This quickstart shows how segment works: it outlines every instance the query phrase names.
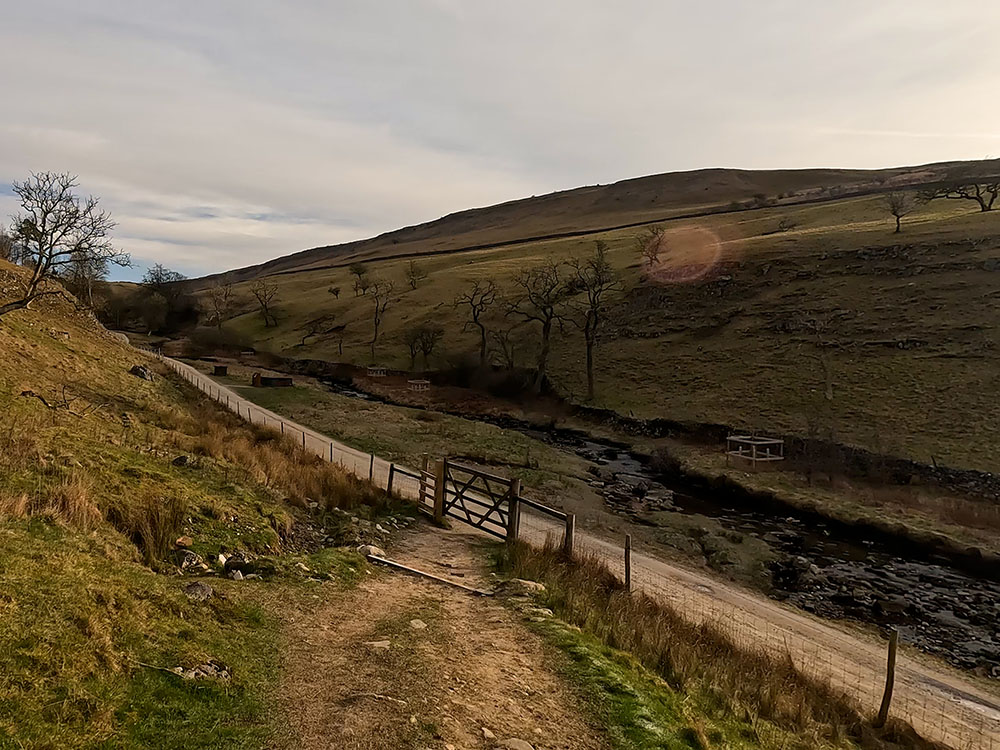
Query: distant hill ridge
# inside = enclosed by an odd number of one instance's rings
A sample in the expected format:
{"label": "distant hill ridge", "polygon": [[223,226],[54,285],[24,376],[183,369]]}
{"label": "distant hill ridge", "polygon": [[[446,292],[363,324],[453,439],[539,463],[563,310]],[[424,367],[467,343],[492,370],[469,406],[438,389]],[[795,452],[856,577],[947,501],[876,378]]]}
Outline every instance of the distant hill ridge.
{"label": "distant hill ridge", "polygon": [[238,283],[262,276],[344,265],[353,261],[464,250],[566,236],[752,206],[755,199],[791,205],[953,180],[1000,176],[1000,159],[979,161],[958,161],[876,170],[825,169],[753,170],[715,168],[659,174],[624,180],[610,184],[588,186],[456,212],[428,222],[398,229],[367,239],[307,249],[262,263],[192,280],[192,288],[202,288],[219,278]]}

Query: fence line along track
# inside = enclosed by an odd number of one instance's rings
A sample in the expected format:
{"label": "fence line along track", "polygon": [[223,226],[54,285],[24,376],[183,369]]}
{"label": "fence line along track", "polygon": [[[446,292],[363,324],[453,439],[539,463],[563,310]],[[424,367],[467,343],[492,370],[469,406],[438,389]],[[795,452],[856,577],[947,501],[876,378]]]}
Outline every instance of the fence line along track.
{"label": "fence line along track", "polygon": [[[875,715],[881,702],[885,670],[884,645],[868,642],[802,613],[757,598],[728,585],[676,567],[654,557],[633,553],[631,557],[631,587],[670,603],[683,616],[696,623],[711,623],[743,647],[760,649],[781,658],[790,657],[805,674],[827,681],[856,700],[865,714]],[[899,654],[891,715],[909,722],[924,736],[960,750],[1000,750],[1000,699],[953,675],[928,668],[904,652]],[[302,446],[351,473],[414,502],[426,513],[433,513],[437,475],[426,465],[418,470],[389,461],[334,440],[253,403],[191,367],[152,350],[144,349],[219,403],[251,423],[270,426],[301,441]],[[573,534],[572,517],[516,493],[518,538],[537,545],[552,539],[570,544],[575,550],[599,557],[616,573],[624,578],[623,547],[587,534]],[[480,495],[480,503],[490,499]]]}

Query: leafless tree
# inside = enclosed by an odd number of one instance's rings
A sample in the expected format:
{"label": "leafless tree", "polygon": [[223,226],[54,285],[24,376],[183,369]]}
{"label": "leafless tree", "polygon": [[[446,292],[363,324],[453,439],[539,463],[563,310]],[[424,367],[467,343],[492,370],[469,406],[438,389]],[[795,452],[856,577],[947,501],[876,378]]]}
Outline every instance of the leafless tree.
{"label": "leafless tree", "polygon": [[0,260],[13,262],[17,262],[16,253],[16,247],[14,237],[9,234],[0,226]]}
{"label": "leafless tree", "polygon": [[306,322],[303,334],[300,341],[300,346],[305,346],[307,338],[318,336],[325,335],[334,332],[336,327],[332,325],[335,319],[335,315],[331,314],[324,314]]}
{"label": "leafless tree", "polygon": [[105,279],[108,273],[108,263],[105,259],[83,253],[74,256],[62,274],[63,283],[79,300],[92,310],[95,309],[94,293],[95,287]]}
{"label": "leafless tree", "polygon": [[505,369],[512,370],[516,368],[516,360],[517,346],[514,336],[514,328],[501,328],[489,331],[490,346],[490,350],[498,364]]}
{"label": "leafless tree", "polygon": [[965,200],[977,202],[982,212],[986,212],[992,210],[1000,194],[1000,180],[990,180],[985,182],[957,183],[942,185],[922,191],[920,195],[921,199],[928,201],[938,199]]}
{"label": "leafless tree", "polygon": [[174,294],[178,288],[178,282],[183,281],[186,277],[179,273],[169,269],[160,264],[156,264],[148,269],[142,278],[142,284],[151,291],[161,294],[164,298],[168,298]]}
{"label": "leafless tree", "polygon": [[273,308],[278,290],[277,285],[269,281],[264,277],[253,282],[250,287],[251,292],[259,304],[261,313],[265,323],[265,327],[272,325],[277,326],[277,320]]}
{"label": "leafless tree", "polygon": [[420,346],[421,326],[417,325],[407,329],[404,333],[403,338],[404,342],[408,348],[410,359],[410,363],[409,370],[415,370],[416,358],[420,350]]}
{"label": "leafless tree", "polygon": [[513,280],[517,289],[511,298],[505,301],[507,315],[526,321],[537,322],[540,327],[541,338],[533,387],[535,393],[539,393],[545,378],[551,345],[551,335],[553,324],[564,319],[566,302],[573,294],[573,286],[567,283],[565,265],[550,261],[515,273]]}
{"label": "leafless tree", "polygon": [[340,286],[330,286],[327,291],[331,294],[338,300],[341,290]]}
{"label": "leafless tree", "polygon": [[360,296],[366,293],[368,289],[371,285],[371,281],[368,267],[363,263],[354,263],[349,266],[350,273],[356,277],[353,287],[356,296]]}
{"label": "leafless tree", "polygon": [[586,347],[586,364],[588,391],[588,399],[593,401],[595,394],[594,371],[594,353],[600,328],[603,323],[606,310],[606,294],[622,290],[622,284],[607,258],[607,243],[597,240],[594,255],[586,259],[575,258],[568,262],[573,274],[569,283],[570,288],[583,298],[572,302],[577,314],[569,318],[583,331]]}
{"label": "leafless tree", "polygon": [[422,327],[419,338],[419,348],[423,357],[425,369],[429,366],[429,359],[437,345],[443,337],[445,332],[441,326],[428,324]]}
{"label": "leafless tree", "polygon": [[123,266],[130,265],[129,255],[114,248],[109,235],[115,224],[109,214],[99,208],[98,198],[90,197],[82,199],[75,195],[76,177],[63,173],[44,172],[33,174],[25,181],[13,183],[12,188],[21,205],[21,212],[14,217],[11,232],[22,253],[22,262],[31,269],[30,278],[24,283],[18,298],[0,306],[0,317],[14,310],[26,308],[40,296],[62,293],[59,289],[46,289],[46,282],[55,279],[77,258],[87,258]]}
{"label": "leafless tree", "polygon": [[376,346],[384,313],[392,301],[392,296],[395,286],[393,281],[380,278],[371,279],[369,290],[373,303],[373,336],[370,342],[371,355],[374,362]]}
{"label": "leafless tree", "polygon": [[208,294],[208,303],[212,321],[220,331],[224,321],[233,308],[235,303],[232,283],[215,282],[210,288]]}
{"label": "leafless tree", "polygon": [[413,290],[417,289],[420,283],[428,278],[428,274],[419,266],[415,260],[410,260],[406,269],[406,275],[407,281]]}
{"label": "leafless tree", "polygon": [[466,305],[469,309],[469,318],[464,325],[463,331],[467,332],[477,328],[480,336],[480,367],[485,367],[487,356],[487,327],[483,321],[483,317],[487,310],[494,305],[498,297],[498,292],[495,282],[491,279],[476,280],[471,289],[458,295],[453,303],[457,306]]}
{"label": "leafless tree", "polygon": [[662,254],[665,233],[665,229],[659,225],[655,225],[647,228],[635,237],[635,245],[647,266],[653,267],[658,263],[661,252]]}
{"label": "leafless tree", "polygon": [[894,191],[886,194],[885,199],[885,206],[888,211],[895,219],[895,233],[901,233],[901,219],[912,211],[914,207],[914,202],[909,194],[902,192]]}

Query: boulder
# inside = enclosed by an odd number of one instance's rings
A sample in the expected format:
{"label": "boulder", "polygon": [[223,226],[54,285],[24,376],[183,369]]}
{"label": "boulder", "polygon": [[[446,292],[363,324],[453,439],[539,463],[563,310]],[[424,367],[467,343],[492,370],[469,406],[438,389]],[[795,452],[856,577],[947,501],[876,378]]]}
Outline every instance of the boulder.
{"label": "boulder", "polygon": [[185,549],[190,548],[193,544],[193,540],[190,536],[184,535],[176,539],[175,544],[178,548],[181,548]]}
{"label": "boulder", "polygon": [[171,463],[175,466],[182,467],[188,465],[190,461],[189,457],[185,455],[180,455],[175,458]]}
{"label": "boulder", "polygon": [[154,379],[151,371],[145,365],[136,364],[129,370],[130,374],[147,381],[151,381]]}
{"label": "boulder", "polygon": [[501,583],[499,588],[505,595],[512,596],[531,596],[545,593],[546,589],[544,585],[539,582],[521,579],[512,579]]}
{"label": "boulder", "polygon": [[369,544],[358,546],[357,551],[365,557],[372,556],[384,558],[386,554],[382,548]]}
{"label": "boulder", "polygon": [[204,601],[212,597],[214,593],[212,587],[205,583],[200,581],[193,581],[183,587],[183,592],[189,598],[196,601]]}

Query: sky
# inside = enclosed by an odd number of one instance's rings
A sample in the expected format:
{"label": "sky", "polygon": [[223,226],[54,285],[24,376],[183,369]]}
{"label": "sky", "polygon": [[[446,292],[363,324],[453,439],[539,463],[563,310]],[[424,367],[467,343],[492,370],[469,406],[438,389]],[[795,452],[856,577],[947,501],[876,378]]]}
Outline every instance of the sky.
{"label": "sky", "polygon": [[648,174],[708,167],[773,168],[837,167],[870,168],[1000,156],[1000,67],[996,62],[1000,3],[926,0],[747,1],[463,0],[170,0],[0,0],[0,222],[17,210],[9,184],[42,170],[76,173],[82,193],[95,194],[118,222],[115,242],[133,256],[135,266],[114,276],[137,279],[155,261],[192,276],[243,266],[311,247],[359,239],[466,208]]}

